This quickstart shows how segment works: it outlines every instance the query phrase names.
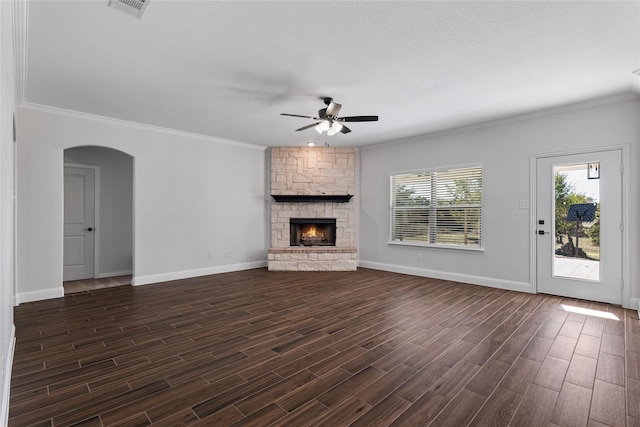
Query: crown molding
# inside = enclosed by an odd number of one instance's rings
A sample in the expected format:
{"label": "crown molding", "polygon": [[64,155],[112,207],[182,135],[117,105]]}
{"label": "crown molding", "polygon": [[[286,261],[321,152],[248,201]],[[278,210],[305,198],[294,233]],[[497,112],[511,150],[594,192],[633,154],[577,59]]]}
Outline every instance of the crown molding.
{"label": "crown molding", "polygon": [[265,150],[269,147],[260,145],[210,136],[191,132],[184,131],[158,126],[108,117],[56,107],[35,103],[25,102],[18,107],[25,109],[53,114],[114,125],[155,132],[184,137],[193,138],[211,142],[262,150]]}
{"label": "crown molding", "polygon": [[362,151],[379,148],[387,146],[391,146],[444,136],[504,125],[546,116],[592,108],[599,106],[640,99],[640,93],[635,93],[633,91],[623,93],[556,107],[510,116],[482,122],[474,123],[462,126],[414,135],[391,141],[363,146],[359,147]]}
{"label": "crown molding", "polygon": [[13,47],[15,74],[15,84],[16,104],[19,105],[24,101],[26,94],[27,81],[28,45],[28,21],[29,0],[20,1],[14,0],[12,4],[13,8],[12,24],[13,26]]}

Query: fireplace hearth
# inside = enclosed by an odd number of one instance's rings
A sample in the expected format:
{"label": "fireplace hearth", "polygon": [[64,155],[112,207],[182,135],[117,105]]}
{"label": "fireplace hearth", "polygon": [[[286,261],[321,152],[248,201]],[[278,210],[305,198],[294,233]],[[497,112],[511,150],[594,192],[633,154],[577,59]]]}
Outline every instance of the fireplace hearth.
{"label": "fireplace hearth", "polygon": [[290,246],[336,246],[336,218],[290,218]]}

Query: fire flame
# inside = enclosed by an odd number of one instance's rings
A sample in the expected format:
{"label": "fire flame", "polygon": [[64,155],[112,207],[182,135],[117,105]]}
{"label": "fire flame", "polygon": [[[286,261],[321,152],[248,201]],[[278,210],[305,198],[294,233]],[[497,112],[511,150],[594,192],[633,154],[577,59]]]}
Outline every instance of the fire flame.
{"label": "fire flame", "polygon": [[315,226],[310,226],[308,230],[306,232],[302,233],[301,239],[306,239],[319,237],[323,239],[325,238],[324,234],[320,232],[318,232]]}

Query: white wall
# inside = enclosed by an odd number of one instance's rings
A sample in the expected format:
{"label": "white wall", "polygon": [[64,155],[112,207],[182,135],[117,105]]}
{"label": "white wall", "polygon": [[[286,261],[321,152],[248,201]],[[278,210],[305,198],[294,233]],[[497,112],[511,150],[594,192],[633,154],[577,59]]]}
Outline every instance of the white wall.
{"label": "white wall", "polygon": [[[530,240],[533,236],[529,209],[519,209],[519,200],[531,200],[530,156],[537,154],[606,146],[629,144],[631,159],[629,212],[635,214],[629,218],[627,234],[632,262],[631,269],[632,305],[637,305],[640,294],[640,272],[635,261],[640,248],[640,229],[637,225],[640,200],[637,190],[640,179],[637,168],[640,158],[640,101],[621,97],[564,109],[444,133],[411,138],[400,143],[392,143],[361,150],[360,266],[461,280],[468,282],[524,291],[534,289],[530,282]],[[435,249],[389,245],[389,175],[395,172],[478,163],[483,165],[483,212],[482,237],[484,252],[475,252]],[[422,253],[423,261],[417,259],[417,253]]]}
{"label": "white wall", "polygon": [[[62,296],[63,149],[81,145],[95,145],[113,148],[134,156],[134,239],[133,266],[134,284],[143,284],[241,269],[265,266],[268,243],[266,239],[265,148],[245,144],[236,144],[179,132],[135,125],[102,118],[33,106],[23,106],[18,109],[19,125],[18,149],[17,282],[18,302]],[[224,250],[230,250],[231,257],[223,258]]]}
{"label": "white wall", "polygon": [[90,146],[82,146],[64,150],[64,163],[74,163],[99,166],[99,195],[97,216],[98,220],[95,225],[95,233],[97,240],[96,249],[98,256],[94,276],[98,278],[130,274],[132,270],[133,246],[133,159],[130,155],[110,148]]}
{"label": "white wall", "polygon": [[13,321],[14,273],[14,204],[13,200],[14,184],[14,164],[13,117],[16,102],[14,70],[15,62],[12,52],[13,46],[12,3],[2,1],[0,5],[0,425],[6,425],[8,417],[9,390],[15,331]]}

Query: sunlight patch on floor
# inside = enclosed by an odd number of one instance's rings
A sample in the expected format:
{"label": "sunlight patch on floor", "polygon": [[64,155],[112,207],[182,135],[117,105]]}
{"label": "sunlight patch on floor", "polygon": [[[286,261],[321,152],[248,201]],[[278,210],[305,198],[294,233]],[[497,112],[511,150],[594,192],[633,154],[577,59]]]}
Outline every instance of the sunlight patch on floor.
{"label": "sunlight patch on floor", "polygon": [[563,309],[568,312],[576,313],[608,319],[615,320],[619,321],[620,319],[612,313],[598,310],[596,310],[561,304]]}

